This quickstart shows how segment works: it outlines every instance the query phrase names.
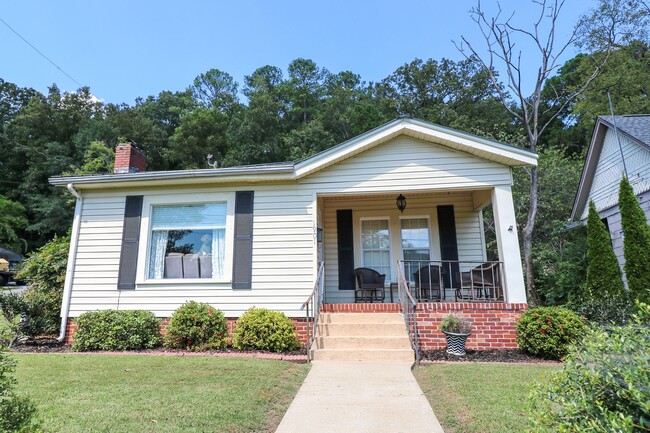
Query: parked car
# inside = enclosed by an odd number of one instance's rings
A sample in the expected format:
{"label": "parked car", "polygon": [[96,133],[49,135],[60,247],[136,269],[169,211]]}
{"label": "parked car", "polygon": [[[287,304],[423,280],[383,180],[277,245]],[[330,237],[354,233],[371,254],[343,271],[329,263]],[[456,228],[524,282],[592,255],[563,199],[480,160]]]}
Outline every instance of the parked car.
{"label": "parked car", "polygon": [[0,247],[0,286],[4,286],[13,280],[16,270],[17,265],[23,260],[23,256],[10,250]]}

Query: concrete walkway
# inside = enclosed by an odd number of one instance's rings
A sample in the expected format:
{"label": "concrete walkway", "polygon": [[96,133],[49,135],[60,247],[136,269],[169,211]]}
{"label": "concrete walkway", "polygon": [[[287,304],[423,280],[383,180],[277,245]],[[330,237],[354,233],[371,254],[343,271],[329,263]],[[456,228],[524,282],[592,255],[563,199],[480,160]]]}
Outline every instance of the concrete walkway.
{"label": "concrete walkway", "polygon": [[432,409],[411,372],[411,363],[403,362],[368,362],[314,361],[308,375],[275,433],[444,433]]}

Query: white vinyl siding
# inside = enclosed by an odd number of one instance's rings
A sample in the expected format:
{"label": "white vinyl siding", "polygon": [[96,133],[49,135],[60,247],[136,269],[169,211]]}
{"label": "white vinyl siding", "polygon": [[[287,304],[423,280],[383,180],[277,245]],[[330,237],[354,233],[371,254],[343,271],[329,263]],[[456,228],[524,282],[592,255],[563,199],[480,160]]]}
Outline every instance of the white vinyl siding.
{"label": "white vinyl siding", "polygon": [[620,181],[624,170],[621,158],[621,149],[622,147],[629,179],[634,191],[637,195],[650,190],[650,151],[622,133],[620,134],[621,148],[613,130],[608,128],[595,172],[587,201],[581,219],[587,219],[589,201],[593,200],[598,211],[604,210],[617,205]]}
{"label": "white vinyl siding", "polygon": [[[401,136],[297,181],[283,181],[272,184],[254,183],[191,187],[120,188],[108,192],[84,190],[78,249],[71,297],[70,316],[75,318],[84,312],[110,308],[151,310],[159,317],[169,317],[178,306],[189,300],[207,302],[222,310],[227,317],[238,317],[251,306],[263,307],[284,312],[293,317],[304,317],[305,312],[300,308],[313,288],[317,264],[316,226],[318,212],[322,212],[323,244],[326,274],[326,302],[353,302],[353,291],[338,292],[336,240],[336,209],[354,209],[355,214],[368,211],[368,217],[385,215],[390,216],[392,245],[399,245],[399,212],[393,203],[398,193],[404,193],[408,202],[405,215],[427,215],[431,224],[433,260],[440,257],[435,205],[453,204],[455,208],[459,255],[463,260],[483,260],[484,247],[480,230],[480,212],[474,211],[471,190],[489,189],[495,185],[511,185],[510,167],[406,136]],[[144,281],[144,266],[140,261],[146,260],[146,233],[141,233],[138,269],[142,272],[134,290],[116,290],[126,195],[143,195],[146,201],[156,198],[173,202],[187,195],[232,194],[238,190],[254,190],[252,290],[233,290],[229,282],[194,282],[178,285]],[[391,275],[395,275],[394,261],[402,252],[392,252]],[[316,203],[322,203],[322,209],[317,209]]]}

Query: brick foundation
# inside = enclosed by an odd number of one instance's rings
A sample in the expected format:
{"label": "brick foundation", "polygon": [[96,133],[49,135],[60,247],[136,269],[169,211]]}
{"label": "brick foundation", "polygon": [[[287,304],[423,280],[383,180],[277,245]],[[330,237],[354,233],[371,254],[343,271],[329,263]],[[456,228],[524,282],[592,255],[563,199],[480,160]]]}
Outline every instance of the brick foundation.
{"label": "brick foundation", "polygon": [[421,350],[446,349],[446,340],[444,335],[440,330],[440,324],[446,315],[453,314],[468,319],[472,324],[472,333],[467,342],[467,348],[471,350],[506,349],[517,348],[516,339],[515,324],[528,305],[524,303],[420,303],[417,307],[417,324]]}
{"label": "brick foundation", "polygon": [[[305,318],[292,318],[292,320],[295,324],[298,338],[302,344],[306,343],[308,338],[307,333],[307,326]],[[74,320],[74,318],[68,318],[66,329],[66,333],[64,341],[64,344],[72,344],[74,341],[74,335],[77,329],[77,325]],[[170,320],[169,318],[161,318],[161,333],[164,337]],[[233,318],[227,318],[228,331],[230,335],[232,335],[233,327],[237,320]]]}

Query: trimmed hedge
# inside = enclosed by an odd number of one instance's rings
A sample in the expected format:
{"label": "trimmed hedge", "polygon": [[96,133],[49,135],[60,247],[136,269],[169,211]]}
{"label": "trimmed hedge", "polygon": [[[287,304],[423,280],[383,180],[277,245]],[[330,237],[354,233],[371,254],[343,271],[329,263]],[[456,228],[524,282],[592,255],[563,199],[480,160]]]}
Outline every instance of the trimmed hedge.
{"label": "trimmed hedge", "polygon": [[233,332],[233,346],[238,349],[249,349],[266,350],[276,352],[291,351],[300,348],[300,342],[297,337],[295,323],[283,313],[261,308],[257,308],[253,307],[244,313],[236,323]]}
{"label": "trimmed hedge", "polygon": [[551,359],[559,359],[567,354],[571,345],[581,340],[587,331],[586,321],[571,310],[558,307],[539,307],[529,309],[522,314],[520,320],[516,325],[517,343],[522,350],[532,354]]}
{"label": "trimmed hedge", "polygon": [[165,340],[166,347],[194,350],[206,350],[226,347],[228,336],[228,330],[226,321],[223,313],[219,310],[206,303],[199,303],[194,301],[190,301],[178,308],[173,314],[167,329]]}
{"label": "trimmed hedge", "polygon": [[76,321],[78,327],[75,335],[74,350],[82,351],[95,350],[136,350],[149,349],[159,346],[162,341],[160,321],[152,312],[141,310],[105,310],[101,311],[88,312],[81,315]]}

